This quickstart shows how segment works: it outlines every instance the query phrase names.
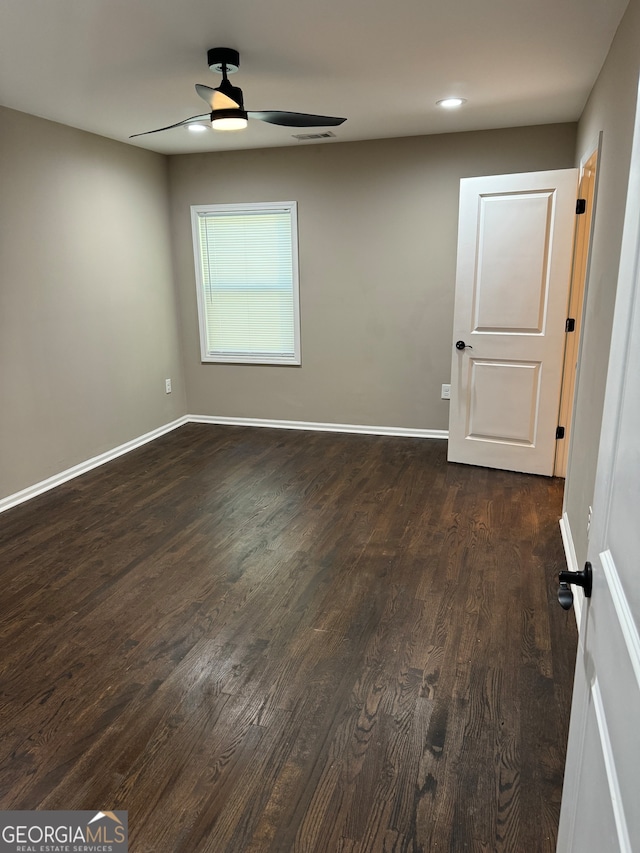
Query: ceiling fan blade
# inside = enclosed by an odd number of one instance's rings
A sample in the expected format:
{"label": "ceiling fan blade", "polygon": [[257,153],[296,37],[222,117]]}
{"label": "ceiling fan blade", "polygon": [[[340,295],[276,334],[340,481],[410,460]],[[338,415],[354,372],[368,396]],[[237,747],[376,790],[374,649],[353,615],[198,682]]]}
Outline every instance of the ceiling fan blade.
{"label": "ceiling fan blade", "polygon": [[[195,88],[198,95],[210,106],[211,110],[241,108],[241,104],[225,93],[219,88],[215,89],[201,84],[196,84]],[[227,87],[231,89],[236,87]]]}
{"label": "ceiling fan blade", "polygon": [[346,121],[346,118],[341,118],[292,112],[280,111],[249,111],[247,115],[251,118],[258,119],[273,124],[288,127],[315,127],[336,126],[341,124]]}
{"label": "ceiling fan blade", "polygon": [[154,130],[144,132],[131,135],[129,138],[132,138],[153,133],[155,133],[183,126],[205,120],[210,121],[210,113],[191,117],[179,122],[166,127],[159,128]]}

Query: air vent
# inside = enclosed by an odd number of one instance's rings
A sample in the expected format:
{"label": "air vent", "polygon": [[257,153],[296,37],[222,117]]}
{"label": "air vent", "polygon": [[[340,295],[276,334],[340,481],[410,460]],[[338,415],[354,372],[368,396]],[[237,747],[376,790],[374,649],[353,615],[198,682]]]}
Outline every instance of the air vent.
{"label": "air vent", "polygon": [[317,133],[299,134],[293,134],[293,138],[295,138],[300,141],[316,140],[328,138],[335,138],[335,134],[329,131]]}

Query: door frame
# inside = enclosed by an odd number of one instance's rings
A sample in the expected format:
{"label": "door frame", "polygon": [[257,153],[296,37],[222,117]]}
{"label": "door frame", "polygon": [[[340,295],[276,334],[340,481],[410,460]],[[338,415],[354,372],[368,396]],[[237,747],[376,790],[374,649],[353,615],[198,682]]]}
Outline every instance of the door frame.
{"label": "door frame", "polygon": [[[575,394],[581,354],[582,332],[591,258],[600,169],[602,142],[603,135],[601,130],[581,158],[578,191],[578,197],[586,197],[586,220],[578,218],[574,235],[574,251],[567,316],[575,320],[575,332],[566,334],[558,424],[565,428],[564,439],[557,441],[553,475],[565,478],[567,474],[571,433],[574,414]],[[593,159],[594,179],[589,191],[583,196],[582,188],[585,171]]]}

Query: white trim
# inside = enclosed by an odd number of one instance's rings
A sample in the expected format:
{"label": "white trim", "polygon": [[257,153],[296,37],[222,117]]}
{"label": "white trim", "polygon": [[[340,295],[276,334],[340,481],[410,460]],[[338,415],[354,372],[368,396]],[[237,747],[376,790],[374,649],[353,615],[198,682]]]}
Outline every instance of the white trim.
{"label": "white trim", "polygon": [[[569,520],[567,513],[564,512],[559,522],[567,566],[569,571],[579,571],[579,567]],[[580,631],[582,613],[584,601],[584,594],[581,588],[574,586],[574,610],[578,631]]]}
{"label": "white trim", "polygon": [[188,415],[189,422],[213,424],[313,431],[366,434],[386,436],[440,439],[448,439],[448,430],[436,430],[396,427],[365,425],[279,420],[199,415]]}
{"label": "white trim", "polygon": [[0,500],[0,513],[35,497],[137,448],[187,423],[188,417],[184,416],[176,420],[74,466],[35,484]]}
{"label": "white trim", "polygon": [[388,436],[445,439],[449,436],[447,430],[408,429],[410,428],[291,421],[192,415],[186,415],[176,420],[48,478],[0,500],[0,513],[12,508],[139,447],[167,433],[188,423],[196,423],[320,431],[379,435]]}
{"label": "white trim", "polygon": [[615,763],[615,759],[611,742],[599,683],[596,676],[592,685],[591,690],[607,778],[612,808],[616,826],[620,853],[633,853],[627,825]]}
{"label": "white trim", "polygon": [[599,555],[602,567],[622,633],[626,644],[628,654],[640,689],[640,635],[636,626],[628,600],[625,594],[621,580],[610,551],[606,550]]}

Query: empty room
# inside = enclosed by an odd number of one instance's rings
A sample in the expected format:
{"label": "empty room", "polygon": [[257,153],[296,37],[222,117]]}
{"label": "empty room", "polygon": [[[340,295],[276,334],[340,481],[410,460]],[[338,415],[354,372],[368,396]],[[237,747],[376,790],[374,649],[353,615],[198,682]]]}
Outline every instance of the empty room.
{"label": "empty room", "polygon": [[640,0],[419,3],[223,3],[103,0],[3,0],[0,23],[0,851],[175,853],[490,853],[640,853],[640,573],[640,297]]}

